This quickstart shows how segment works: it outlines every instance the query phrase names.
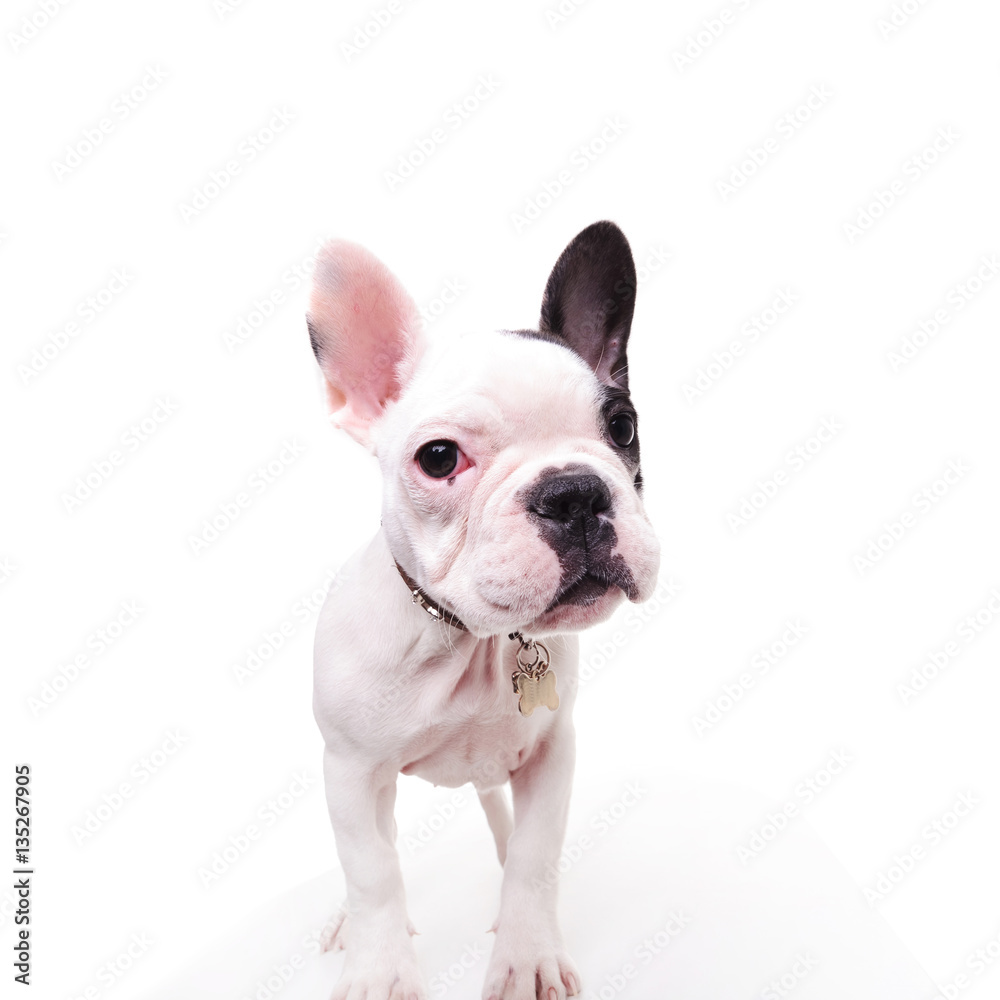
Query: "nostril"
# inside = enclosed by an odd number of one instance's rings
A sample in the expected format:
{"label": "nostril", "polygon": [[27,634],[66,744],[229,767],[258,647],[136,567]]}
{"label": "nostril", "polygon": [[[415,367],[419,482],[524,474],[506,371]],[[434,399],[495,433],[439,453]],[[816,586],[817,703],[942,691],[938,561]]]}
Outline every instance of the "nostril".
{"label": "nostril", "polygon": [[596,514],[597,495],[595,493],[575,496],[557,505],[557,516],[568,521],[572,521],[584,516]]}
{"label": "nostril", "polygon": [[610,494],[606,484],[599,477],[592,475],[561,475],[543,480],[529,509],[543,518],[557,521],[568,525],[594,517],[598,514],[609,509],[611,505]]}

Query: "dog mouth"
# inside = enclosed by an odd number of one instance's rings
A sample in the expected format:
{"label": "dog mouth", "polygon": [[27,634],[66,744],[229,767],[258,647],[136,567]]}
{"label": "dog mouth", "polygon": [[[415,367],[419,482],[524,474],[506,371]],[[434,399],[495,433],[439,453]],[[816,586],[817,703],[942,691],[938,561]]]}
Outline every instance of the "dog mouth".
{"label": "dog mouth", "polygon": [[625,585],[627,581],[615,579],[615,575],[599,571],[587,570],[573,582],[561,588],[545,611],[549,612],[560,606],[571,605],[586,607],[597,603],[613,586],[619,586],[627,595],[630,588]]}
{"label": "dog mouth", "polygon": [[589,573],[585,573],[579,580],[559,592],[554,600],[546,610],[551,612],[555,607],[565,604],[569,604],[586,606],[597,602],[609,590],[610,584]]}
{"label": "dog mouth", "polygon": [[619,554],[614,554],[609,560],[605,560],[580,567],[580,572],[572,579],[563,584],[546,610],[548,612],[565,605],[574,605],[578,607],[586,607],[597,603],[613,588],[619,588],[629,600],[633,599],[636,588],[633,576],[623,557]]}

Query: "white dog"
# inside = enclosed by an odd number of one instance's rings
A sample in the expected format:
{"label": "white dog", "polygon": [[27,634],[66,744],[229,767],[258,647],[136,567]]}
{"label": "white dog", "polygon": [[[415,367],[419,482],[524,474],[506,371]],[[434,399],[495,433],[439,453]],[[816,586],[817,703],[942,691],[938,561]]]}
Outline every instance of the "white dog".
{"label": "white dog", "polygon": [[[581,990],[580,976],[565,950],[557,923],[555,889],[546,876],[562,851],[575,757],[572,711],[577,679],[578,641],[573,633],[607,618],[624,597],[641,603],[655,587],[660,550],[642,505],[636,414],[628,394],[626,347],[634,306],[636,274],[629,245],[617,225],[600,221],[581,232],[559,257],[545,288],[539,330],[482,332],[425,344],[415,304],[384,265],[360,246],[334,240],[319,254],[307,321],[335,423],[377,456],[385,482],[381,530],[345,567],[346,584],[334,590],[321,613],[315,645],[315,716],[325,741],[324,771],[328,804],[348,891],[347,903],[325,945],[346,948],[345,968],[332,996],[337,1000],[423,1000],[426,994],[413,945],[395,843],[394,800],[400,771],[452,788],[472,781],[485,809],[504,871],[495,942],[483,992],[490,1000],[560,1000]],[[512,785],[513,818],[502,786]]]}

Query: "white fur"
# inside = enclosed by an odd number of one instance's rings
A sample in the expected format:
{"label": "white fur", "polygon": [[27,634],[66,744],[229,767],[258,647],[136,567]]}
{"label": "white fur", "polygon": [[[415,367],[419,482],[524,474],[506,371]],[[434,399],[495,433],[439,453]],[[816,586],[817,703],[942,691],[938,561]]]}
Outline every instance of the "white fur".
{"label": "white fur", "polygon": [[[557,865],[566,823],[574,759],[573,711],[579,645],[573,632],[608,617],[624,596],[616,587],[592,605],[565,605],[547,612],[561,580],[559,561],[515,497],[545,469],[584,461],[609,485],[615,509],[616,549],[634,574],[636,602],[651,596],[658,566],[658,546],[626,467],[607,442],[599,420],[600,386],[587,364],[564,346],[508,334],[492,333],[450,338],[406,359],[412,369],[395,398],[385,398],[374,418],[360,422],[335,368],[323,366],[329,382],[347,397],[354,433],[377,453],[384,480],[382,529],[344,568],[344,584],[332,593],[322,611],[315,646],[315,715],[324,738],[327,799],[348,889],[347,918],[327,944],[348,949],[343,975],[334,992],[335,1000],[425,998],[406,910],[392,815],[397,775],[403,771],[452,788],[471,781],[481,795],[505,870],[494,949],[483,990],[486,998],[561,1000],[581,985],[562,943],[556,919],[556,891],[545,874]],[[511,683],[516,646],[506,635],[515,628],[547,643],[562,705],[521,717]],[[474,465],[451,483],[423,476],[413,459],[420,445],[435,439],[456,440]],[[468,633],[430,619],[412,600],[392,561],[394,557],[439,601],[469,625]],[[513,795],[514,825],[501,789],[509,782]]]}

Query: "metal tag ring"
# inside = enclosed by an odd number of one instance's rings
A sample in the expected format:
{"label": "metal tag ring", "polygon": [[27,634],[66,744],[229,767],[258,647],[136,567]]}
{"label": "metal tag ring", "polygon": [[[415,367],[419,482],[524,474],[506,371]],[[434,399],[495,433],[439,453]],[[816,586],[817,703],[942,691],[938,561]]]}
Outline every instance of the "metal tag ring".
{"label": "metal tag ring", "polygon": [[[516,658],[518,666],[523,670],[530,673],[534,673],[536,668],[541,667],[543,672],[547,666],[549,661],[549,653],[546,647],[542,643],[532,640],[528,643],[524,643],[517,651]],[[529,662],[522,661],[522,655],[527,648],[533,649],[535,656],[533,660]]]}

